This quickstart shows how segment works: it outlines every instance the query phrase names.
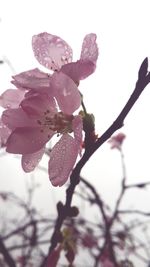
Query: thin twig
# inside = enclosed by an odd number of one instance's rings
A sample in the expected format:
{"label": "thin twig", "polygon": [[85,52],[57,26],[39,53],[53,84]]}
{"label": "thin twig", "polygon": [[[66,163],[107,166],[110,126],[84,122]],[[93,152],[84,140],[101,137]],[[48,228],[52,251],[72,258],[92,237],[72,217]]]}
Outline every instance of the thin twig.
{"label": "thin twig", "polygon": [[3,256],[5,260],[5,261],[8,265],[10,267],[16,267],[15,261],[13,259],[8,250],[5,246],[2,240],[0,238],[0,252]]}

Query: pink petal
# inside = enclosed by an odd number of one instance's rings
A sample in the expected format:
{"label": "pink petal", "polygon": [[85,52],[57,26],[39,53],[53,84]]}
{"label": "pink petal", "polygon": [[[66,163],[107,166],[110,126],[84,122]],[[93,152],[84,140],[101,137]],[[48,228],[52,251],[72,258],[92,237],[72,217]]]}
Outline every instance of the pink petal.
{"label": "pink petal", "polygon": [[81,60],[85,60],[92,61],[94,63],[96,63],[98,56],[98,47],[96,41],[96,34],[90,33],[92,34],[89,34],[85,36],[83,41],[81,53],[80,58]]}
{"label": "pink petal", "polygon": [[4,146],[6,143],[9,136],[11,132],[9,128],[5,126],[1,120],[0,121],[0,147]]}
{"label": "pink petal", "polygon": [[105,260],[101,262],[101,267],[115,267],[114,263],[110,260],[109,259],[105,259]]}
{"label": "pink petal", "polygon": [[34,54],[39,63],[46,67],[55,71],[61,68],[61,66],[72,61],[72,50],[71,48],[64,40],[57,36],[44,32],[37,35],[34,35],[32,39],[32,45]]}
{"label": "pink petal", "polygon": [[78,60],[77,62],[68,63],[68,64],[62,66],[61,71],[67,75],[78,85],[80,80],[84,79],[90,75],[95,71],[95,65],[92,61],[86,60],[87,61],[82,60]]}
{"label": "pink petal", "polygon": [[6,151],[11,153],[18,154],[31,154],[38,151],[39,150],[48,142],[53,135],[54,134],[50,129],[48,134],[46,131],[41,131],[40,127],[32,127],[34,128],[28,127],[24,127],[22,128],[17,128],[12,132],[7,141],[7,145],[6,143],[7,148]]}
{"label": "pink petal", "polygon": [[12,89],[9,89],[5,91],[0,97],[0,106],[4,107],[5,108],[15,108],[19,107],[20,102],[23,100],[25,93],[24,91]]}
{"label": "pink petal", "polygon": [[38,90],[41,89],[45,89],[49,90],[50,84],[50,78],[49,74],[43,72],[36,68],[31,70],[23,72],[14,76],[13,77],[14,80],[12,82],[16,87],[20,87],[26,89],[34,89]]}
{"label": "pink petal", "polygon": [[26,154],[22,156],[22,167],[25,172],[29,172],[33,171],[38,164],[42,158],[43,155],[45,151],[45,147],[43,147],[43,148],[36,152],[31,154]]}
{"label": "pink petal", "polygon": [[121,149],[123,143],[125,138],[126,138],[126,135],[125,134],[120,132],[120,133],[117,134],[111,137],[108,142],[109,143],[111,144],[111,149],[115,149],[115,148],[119,150]]}
{"label": "pink petal", "polygon": [[55,73],[52,77],[52,88],[53,86],[54,95],[62,112],[66,113],[67,114],[71,114],[80,107],[81,103],[81,97],[77,87],[73,80],[68,77],[68,76],[61,72],[57,72],[59,73]]}
{"label": "pink petal", "polygon": [[47,262],[45,267],[57,267],[58,265],[57,264],[59,260],[61,251],[61,248],[62,250],[61,246],[58,246],[58,248],[54,249],[48,257]]}
{"label": "pink petal", "polygon": [[36,94],[38,95],[34,95],[27,98],[21,102],[21,106],[24,111],[30,116],[32,117],[35,116],[35,117],[39,116],[43,116],[45,112],[46,111],[53,112],[57,112],[56,105],[54,98],[47,96],[49,95],[43,94]]}
{"label": "pink petal", "polygon": [[78,116],[75,116],[72,122],[72,128],[74,132],[74,135],[75,139],[80,146],[82,142],[82,137],[83,123],[82,118],[79,114]]}
{"label": "pink petal", "polygon": [[68,134],[64,134],[59,141],[53,148],[50,154],[49,167],[49,171],[48,169],[49,174],[49,178],[53,186],[61,186],[66,182],[68,178],[70,173],[72,170],[77,158],[78,152],[78,147],[74,138]]}
{"label": "pink petal", "polygon": [[32,127],[37,126],[37,122],[30,119],[24,111],[20,108],[16,109],[11,109],[5,110],[2,114],[2,122],[9,128],[13,130],[17,127],[25,127],[29,126]]}
{"label": "pink petal", "polygon": [[81,240],[83,247],[85,247],[91,249],[94,247],[97,247],[98,245],[98,243],[96,237],[91,233],[83,233],[81,236]]}

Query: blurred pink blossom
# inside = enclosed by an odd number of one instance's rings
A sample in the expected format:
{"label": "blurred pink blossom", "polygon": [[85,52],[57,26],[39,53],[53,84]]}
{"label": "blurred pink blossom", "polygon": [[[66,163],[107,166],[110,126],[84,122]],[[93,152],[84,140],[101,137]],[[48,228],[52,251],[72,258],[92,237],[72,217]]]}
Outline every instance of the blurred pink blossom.
{"label": "blurred pink blossom", "polygon": [[81,242],[84,248],[85,247],[91,249],[94,247],[96,247],[98,244],[96,237],[91,234],[93,233],[86,233],[82,235],[81,238]]}
{"label": "blurred pink blossom", "polygon": [[47,262],[45,267],[54,267],[59,266],[57,264],[59,260],[61,251],[61,246],[58,246],[57,248],[52,251],[52,252],[48,257]]}
{"label": "blurred pink blossom", "polygon": [[99,264],[100,263],[99,267],[116,267],[111,259],[112,258],[110,250],[107,245],[103,251],[102,250],[102,255],[100,256],[100,260]]}
{"label": "blurred pink blossom", "polygon": [[106,258],[107,259],[104,259],[101,263],[100,267],[115,267],[114,263],[110,260]]}
{"label": "blurred pink blossom", "polygon": [[117,148],[116,149],[120,150],[124,140],[126,137],[127,136],[123,133],[119,133],[111,137],[109,141],[108,141],[111,145],[111,149]]}

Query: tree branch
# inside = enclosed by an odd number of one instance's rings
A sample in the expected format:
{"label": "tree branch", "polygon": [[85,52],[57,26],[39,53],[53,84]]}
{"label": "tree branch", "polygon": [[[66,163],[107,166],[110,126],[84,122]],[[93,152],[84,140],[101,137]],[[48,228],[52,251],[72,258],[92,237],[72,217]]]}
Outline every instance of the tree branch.
{"label": "tree branch", "polygon": [[[70,184],[67,190],[66,191],[66,200],[64,205],[62,204],[57,206],[58,214],[58,216],[56,222],[55,227],[51,240],[51,245],[49,251],[50,254],[59,242],[61,226],[66,218],[69,217],[69,211],[71,207],[72,200],[74,192],[76,187],[80,181],[80,173],[83,167],[89,159],[94,153],[103,143],[109,139],[114,132],[122,127],[124,123],[124,120],[130,111],[141,94],[150,81],[150,72],[148,72],[148,60],[146,57],[145,59],[142,63],[138,73],[138,80],[137,80],[135,88],[129,99],[118,116],[112,124],[95,143],[91,144],[90,139],[89,142],[89,149],[87,145],[86,148],[82,158],[81,159],[77,164],[72,173],[70,177]],[[45,267],[46,259],[45,259],[41,266]],[[85,134],[85,139],[86,137],[86,132]]]}
{"label": "tree branch", "polygon": [[16,267],[16,265],[13,259],[9,253],[7,248],[5,246],[2,240],[0,238],[0,251],[4,258],[6,263],[7,263],[9,267]]}

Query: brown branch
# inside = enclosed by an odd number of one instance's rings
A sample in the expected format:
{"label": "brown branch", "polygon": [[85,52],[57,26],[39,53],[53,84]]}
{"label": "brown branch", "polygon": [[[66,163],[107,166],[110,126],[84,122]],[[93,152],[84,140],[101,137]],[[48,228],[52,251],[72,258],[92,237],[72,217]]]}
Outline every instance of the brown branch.
{"label": "brown branch", "polygon": [[135,209],[131,210],[118,210],[118,214],[129,214],[133,215],[133,213],[134,213],[145,216],[150,216],[150,212],[146,212],[138,210],[133,210]]}
{"label": "brown branch", "polygon": [[150,185],[150,182],[142,182],[140,183],[128,185],[125,185],[125,188],[128,189],[136,188],[139,189],[143,189]]}
{"label": "brown branch", "polygon": [[42,223],[49,223],[51,222],[49,221],[54,222],[53,220],[49,220],[48,218],[46,219],[42,219],[34,220],[36,219],[29,221],[31,222],[29,222],[22,226],[17,228],[18,229],[13,230],[9,233],[3,236],[1,236],[1,240],[3,240],[3,241],[15,235],[18,235],[19,233],[24,231],[29,227],[33,225],[33,223],[39,224]]}
{"label": "brown branch", "polygon": [[94,187],[93,185],[92,185],[87,181],[81,177],[80,176],[80,180],[90,189],[93,194],[95,198],[95,202],[98,206],[102,215],[104,223],[105,241],[103,245],[103,246],[99,252],[97,256],[95,256],[95,260],[94,267],[98,266],[99,265],[99,261],[100,257],[107,246],[108,248],[109,246],[109,250],[112,261],[115,265],[117,267],[119,267],[116,260],[116,256],[115,256],[113,243],[111,235],[111,225],[109,220],[105,212],[105,205],[103,201],[101,199],[98,193]]}
{"label": "brown branch", "polygon": [[16,267],[16,265],[12,257],[9,253],[7,248],[5,246],[2,240],[0,238],[0,252],[3,256],[5,261],[8,265],[10,267]]}
{"label": "brown branch", "polygon": [[103,217],[104,223],[107,224],[107,217],[105,213],[104,204],[104,203],[101,199],[98,193],[92,184],[91,184],[82,177],[80,177],[80,181],[82,181],[82,183],[83,183],[90,189],[93,194],[95,198],[95,202],[98,206]]}
{"label": "brown branch", "polygon": [[[80,161],[78,162],[76,166],[72,172],[70,179],[70,184],[67,190],[66,191],[66,200],[64,205],[59,203],[58,207],[57,205],[58,215],[56,222],[55,227],[51,240],[51,245],[49,251],[50,254],[59,242],[60,234],[61,227],[64,221],[69,215],[69,211],[71,207],[72,200],[74,192],[76,187],[80,181],[80,173],[83,167],[89,159],[94,153],[104,142],[108,140],[115,131],[119,129],[123,126],[124,120],[135,103],[147,85],[149,84],[150,80],[150,72],[148,72],[148,60],[146,57],[144,61],[143,61],[139,70],[138,77],[135,88],[129,99],[124,107],[116,119],[112,124],[96,142],[91,145],[91,140],[89,140],[89,148],[87,145],[84,154]],[[89,138],[90,134],[85,132],[86,145],[88,143],[86,138]],[[42,263],[41,267],[46,265],[46,258]]]}

